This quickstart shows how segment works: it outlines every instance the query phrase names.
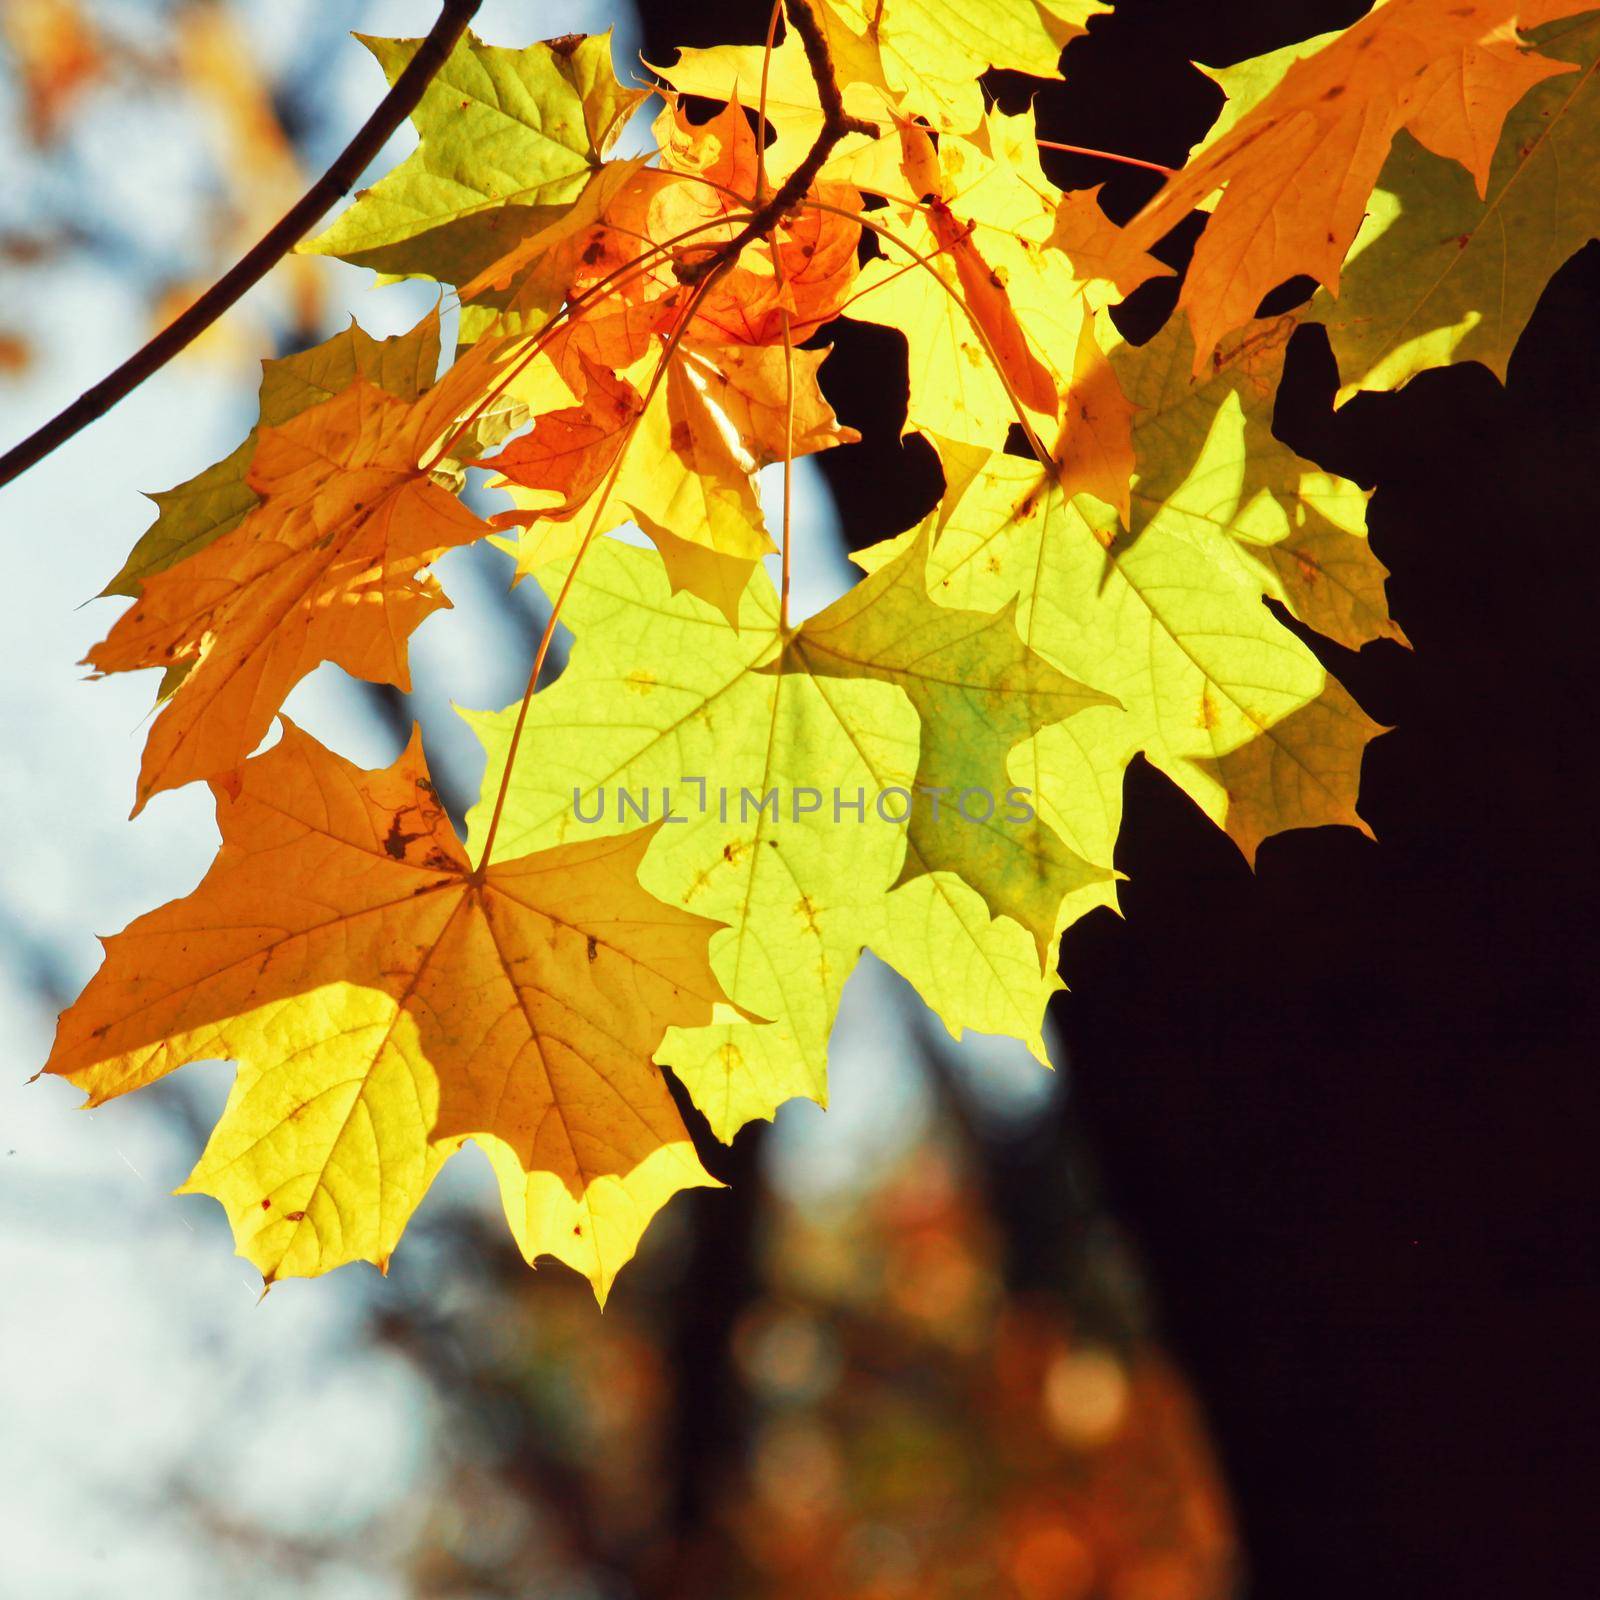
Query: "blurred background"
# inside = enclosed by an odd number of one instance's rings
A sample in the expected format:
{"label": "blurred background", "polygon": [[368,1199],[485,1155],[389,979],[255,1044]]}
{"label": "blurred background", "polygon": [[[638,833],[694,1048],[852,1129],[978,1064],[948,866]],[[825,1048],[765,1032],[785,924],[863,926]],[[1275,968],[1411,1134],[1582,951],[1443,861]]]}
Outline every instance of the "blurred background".
{"label": "blurred background", "polygon": [[[92,1114],[63,1083],[25,1083],[46,1054],[55,1016],[98,963],[95,935],[192,886],[215,850],[209,799],[189,790],[126,822],[152,681],[86,683],[76,663],[116,611],[94,597],[153,513],[147,499],[228,452],[252,423],[260,358],[316,343],[354,316],[374,335],[408,328],[435,298],[420,284],[373,290],[365,271],[295,258],[133,399],[7,491],[0,512],[12,574],[0,598],[0,799],[17,848],[0,868],[0,1595],[59,1600],[112,1595],[386,1597],[978,1597],[1218,1600],[1234,1591],[1230,1516],[1196,1404],[1161,1348],[1132,1254],[1099,1204],[1074,1125],[1065,1056],[1053,1076],[1005,1041],[951,1042],[899,979],[869,959],[849,986],[833,1052],[833,1110],[795,1104],[725,1150],[703,1133],[707,1164],[733,1188],[682,1195],[653,1228],[601,1317],[586,1283],[557,1267],[531,1273],[511,1247],[485,1163],[455,1162],[409,1231],[387,1280],[363,1267],[261,1293],[214,1204],[174,1198],[220,1106],[229,1068],[200,1066]],[[382,93],[381,74],[347,32],[425,33],[433,4],[5,0],[0,42],[0,440],[19,437],[158,328],[261,234],[329,162]],[[449,703],[498,707],[519,695],[544,611],[535,586],[509,592],[509,560],[485,544],[439,565],[456,610],[431,620],[414,644],[415,694],[375,689],[327,667],[294,694],[289,713],[353,760],[387,765],[420,717],[433,769],[458,816],[477,791],[482,758]],[[647,41],[628,0],[488,1],[475,27],[499,44],[612,26],[624,76]],[[799,488],[802,609],[824,605],[850,581],[831,490],[807,461]]]}
{"label": "blurred background", "polygon": [[[1391,733],[1368,756],[1361,804],[1381,843],[1329,828],[1267,842],[1257,870],[1142,764],[1128,775],[1124,920],[1097,913],[1068,935],[1049,1075],[1001,1042],[949,1039],[870,957],[848,987],[833,1050],[833,1109],[793,1104],[725,1150],[694,1127],[706,1164],[733,1188],[677,1198],[599,1316],[582,1281],[514,1258],[482,1167],[452,1162],[383,1278],[359,1267],[260,1294],[210,1201],[172,1198],[223,1099],[227,1067],[196,1067],[91,1114],[59,1083],[26,1084],[99,952],[94,936],[193,886],[215,850],[209,802],[185,789],[126,822],[153,683],[83,680],[75,663],[116,612],[96,595],[153,514],[146,500],[230,451],[252,421],[258,364],[358,320],[375,335],[410,326],[433,297],[324,260],[287,262],[182,359],[0,496],[0,798],[10,841],[0,871],[0,1600],[121,1595],[734,1600],[1347,1600],[1351,1594],[1583,1600],[1600,1591],[1591,1488],[1600,1472],[1600,1238],[1594,1227],[1598,929],[1592,727],[1600,249],[1592,244],[1554,278],[1502,385],[1470,365],[1332,411],[1333,367],[1318,329],[1295,335],[1275,431],[1326,468],[1379,487],[1370,515],[1396,613],[1418,650],[1317,648]],[[0,444],[21,436],[131,351],[253,241],[338,151],[382,94],[381,75],[348,30],[417,36],[435,20],[427,0],[0,0]],[[1007,110],[1035,100],[1042,135],[1176,164],[1220,103],[1191,60],[1223,65],[1353,21],[1364,0],[1123,0],[1065,54],[1066,86],[991,77]],[[324,666],[289,702],[294,717],[354,760],[388,763],[413,717],[456,814],[477,789],[480,759],[449,707],[503,705],[521,691],[543,604],[486,545],[439,564],[455,606],[416,635],[414,695],[377,691]],[[822,384],[867,443],[799,464],[800,600],[814,610],[847,583],[844,553],[911,524],[939,490],[930,453],[895,438],[904,392],[902,347],[891,330],[843,323]],[[759,0],[485,0],[477,31],[500,44],[615,25],[618,66],[764,32]],[[1150,193],[1150,175],[1053,153],[1046,169],[1126,218]],[[1172,279],[1143,289],[1116,319],[1137,340],[1171,309]]]}

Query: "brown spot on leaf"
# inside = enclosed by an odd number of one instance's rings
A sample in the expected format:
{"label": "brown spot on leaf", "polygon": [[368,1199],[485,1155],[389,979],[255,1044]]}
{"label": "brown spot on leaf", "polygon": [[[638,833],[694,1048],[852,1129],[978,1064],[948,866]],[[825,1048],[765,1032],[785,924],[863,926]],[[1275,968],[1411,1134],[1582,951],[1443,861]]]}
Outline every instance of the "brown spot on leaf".
{"label": "brown spot on leaf", "polygon": [[589,935],[586,942],[587,959],[592,963],[596,961],[598,956],[598,943],[595,936]]}
{"label": "brown spot on leaf", "polygon": [[424,836],[422,832],[405,832],[402,823],[406,811],[401,811],[393,817],[383,842],[383,849],[393,860],[404,860],[408,843]]}
{"label": "brown spot on leaf", "polygon": [[307,1213],[303,1210],[296,1210],[285,1213],[287,1220],[297,1223],[304,1220]]}

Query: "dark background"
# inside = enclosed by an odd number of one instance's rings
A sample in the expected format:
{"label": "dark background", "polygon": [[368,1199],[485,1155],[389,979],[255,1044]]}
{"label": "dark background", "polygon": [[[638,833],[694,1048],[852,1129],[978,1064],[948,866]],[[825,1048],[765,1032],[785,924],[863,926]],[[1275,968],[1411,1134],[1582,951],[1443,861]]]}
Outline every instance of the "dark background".
{"label": "dark background", "polygon": [[[1577,1597],[1600,1593],[1593,1496],[1600,1473],[1600,1260],[1591,1216],[1597,1103],[1594,1084],[1595,844],[1588,671],[1596,577],[1594,464],[1600,457],[1600,247],[1591,245],[1554,278],[1516,352],[1506,388],[1475,364],[1423,375],[1398,395],[1363,396],[1333,413],[1334,368],[1320,329],[1295,335],[1276,431],[1322,466],[1373,486],[1372,545],[1392,571],[1391,607],[1416,647],[1316,648],[1373,715],[1396,728],[1368,753],[1360,805],[1379,842],[1331,828],[1269,840],[1253,875],[1225,837],[1156,772],[1136,764],[1117,864],[1127,875],[1124,922],[1098,914],[1068,934],[1060,1012],[1077,1104],[1113,1208],[1137,1240],[1159,1295],[1166,1334],[1203,1400],[1236,1499],[1256,1596]],[[1220,101],[1189,60],[1222,65],[1355,20],[1363,4],[1124,0],[1065,53],[1066,84],[996,80],[1008,109],[1035,92],[1041,135],[1179,164]],[[903,363],[895,334],[841,322],[823,382],[843,417],[879,441],[823,456],[852,544],[865,545],[909,525],[939,490],[931,455],[885,423],[904,407]],[[765,5],[641,0],[647,58],[764,33]],[[1156,180],[1102,163],[1047,154],[1047,169],[1069,187],[1104,181],[1106,207],[1125,218]],[[1170,283],[1143,297],[1124,329],[1141,338],[1171,303]]]}

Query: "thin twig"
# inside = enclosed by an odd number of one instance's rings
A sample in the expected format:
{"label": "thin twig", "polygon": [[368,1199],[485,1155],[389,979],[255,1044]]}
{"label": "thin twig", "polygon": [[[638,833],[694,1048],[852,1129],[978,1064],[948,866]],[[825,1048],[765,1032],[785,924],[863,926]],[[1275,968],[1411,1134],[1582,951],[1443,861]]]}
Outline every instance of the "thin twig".
{"label": "thin twig", "polygon": [[486,875],[503,814],[516,757],[532,701],[563,608],[585,556],[596,538],[602,515],[619,478],[623,463],[643,420],[701,304],[721,274],[721,270],[696,287],[688,301],[682,317],[664,343],[662,354],[636,414],[627,426],[622,442],[601,486],[585,534],[567,570],[541,635],[512,731],[482,852],[469,877],[481,885]]}
{"label": "thin twig", "polygon": [[261,240],[185,312],[114,371],[0,458],[0,486],[8,483],[98,419],[196,339],[275,266],[341,196],[345,195],[412,110],[479,8],[481,0],[444,0],[439,18],[383,101],[327,171]]}
{"label": "thin twig", "polygon": [[788,0],[787,19],[802,41],[825,120],[809,152],[774,194],[756,209],[749,222],[734,236],[695,262],[680,265],[674,270],[681,284],[699,283],[717,266],[735,259],[749,242],[770,232],[776,223],[799,204],[840,140],[852,132],[877,137],[878,126],[846,113],[825,37],[807,0]]}

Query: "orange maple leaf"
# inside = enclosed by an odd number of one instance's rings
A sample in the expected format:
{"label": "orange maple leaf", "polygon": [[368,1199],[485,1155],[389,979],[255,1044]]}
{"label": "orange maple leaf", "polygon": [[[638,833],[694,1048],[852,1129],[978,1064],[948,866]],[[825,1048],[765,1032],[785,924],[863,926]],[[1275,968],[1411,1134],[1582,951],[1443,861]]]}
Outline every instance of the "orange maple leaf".
{"label": "orange maple leaf", "polygon": [[[750,475],[765,464],[854,440],[855,430],[840,427],[815,378],[826,351],[793,351],[792,346],[838,314],[858,274],[860,193],[844,184],[813,192],[814,203],[779,221],[769,238],[753,239],[721,273],[693,287],[680,282],[673,267],[695,263],[738,231],[757,187],[756,140],[736,98],[705,124],[691,124],[677,103],[658,121],[663,168],[633,173],[599,204],[592,224],[565,245],[573,270],[569,317],[540,340],[540,354],[558,370],[578,403],[544,411],[527,433],[481,464],[499,471],[506,483],[545,492],[494,519],[498,526],[574,518],[562,535],[537,541],[541,560],[577,549],[590,522],[602,532],[631,516],[651,535],[678,583],[733,615],[753,563],[771,547]],[[496,268],[463,291],[508,287],[516,273]],[[693,238],[651,259],[648,248],[697,229]],[[605,486],[624,451],[632,451],[609,492]],[[658,340],[664,366],[647,360]],[[589,504],[601,492],[614,504]]]}
{"label": "orange maple leaf", "polygon": [[427,615],[450,604],[434,580],[418,572],[448,549],[485,535],[489,528],[428,474],[428,454],[490,379],[495,353],[486,347],[457,363],[445,379],[411,405],[359,378],[341,393],[276,427],[263,427],[246,480],[262,501],[236,528],[187,559],[145,580],[138,598],[86,660],[99,674],[155,667],[187,669],[149,731],[137,791],[136,815],[153,793],[202,778],[227,779],[269,731],[273,716],[293,686],[322,661],[334,661],[356,676],[410,688],[405,641]]}
{"label": "orange maple leaf", "polygon": [[97,1104],[201,1058],[236,1058],[240,1069],[224,1112],[184,1192],[210,1193],[227,1208],[239,1248],[269,1278],[314,1275],[356,1258],[384,1265],[439,1167],[471,1137],[483,1146],[498,1176],[510,1226],[527,1259],[550,1253],[588,1275],[602,1298],[654,1212],[679,1189],[708,1183],[653,1054],[668,1026],[704,1024],[723,994],[708,965],[708,940],[718,923],[657,902],[636,880],[653,829],[572,843],[473,872],[429,780],[417,735],[391,768],[363,772],[287,722],[280,743],[244,767],[236,795],[215,784],[222,848],[196,891],[140,918],[106,944],[106,963],[62,1019],[46,1071],[72,1080]]}
{"label": "orange maple leaf", "polygon": [[[486,463],[508,479],[532,488],[554,491],[558,498],[550,507],[550,514],[571,514],[597,489],[616,460],[643,408],[643,398],[632,384],[579,348],[572,351],[582,378],[581,402],[540,414],[531,432],[514,440]],[[496,526],[508,519],[497,515]]]}
{"label": "orange maple leaf", "polygon": [[1062,397],[1064,422],[1054,455],[1057,479],[1067,496],[1084,490],[1117,509],[1124,527],[1131,527],[1131,478],[1136,468],[1133,427],[1136,408],[1127,400],[1115,372],[1096,341],[1093,312],[1086,310],[1081,324],[1073,376]]}

